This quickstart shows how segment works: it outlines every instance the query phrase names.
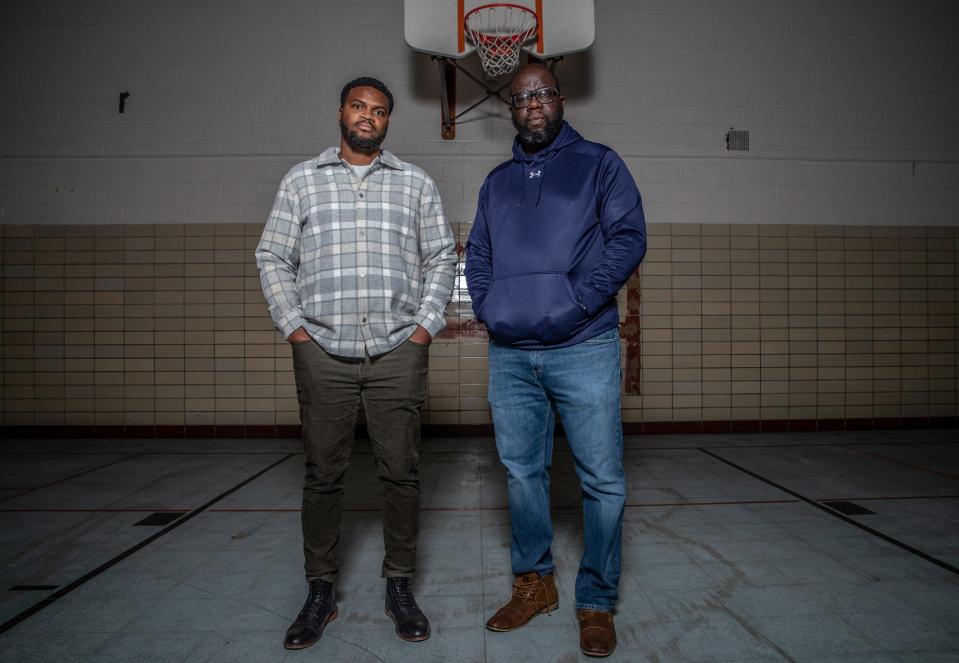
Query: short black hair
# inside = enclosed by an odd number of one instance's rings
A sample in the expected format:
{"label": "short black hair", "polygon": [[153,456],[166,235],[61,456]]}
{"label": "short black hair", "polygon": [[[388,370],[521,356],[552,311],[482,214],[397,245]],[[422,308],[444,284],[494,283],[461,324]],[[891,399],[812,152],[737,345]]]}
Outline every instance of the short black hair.
{"label": "short black hair", "polygon": [[381,81],[375,78],[369,77],[358,77],[348,82],[343,88],[341,93],[340,104],[341,108],[345,105],[346,99],[350,90],[357,87],[371,87],[383,93],[388,98],[388,113],[392,114],[394,106],[394,99],[388,87]]}

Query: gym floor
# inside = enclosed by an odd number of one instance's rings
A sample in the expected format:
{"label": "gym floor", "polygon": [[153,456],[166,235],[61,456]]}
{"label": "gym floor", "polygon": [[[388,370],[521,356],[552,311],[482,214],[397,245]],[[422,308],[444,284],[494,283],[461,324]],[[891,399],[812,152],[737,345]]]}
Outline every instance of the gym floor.
{"label": "gym floor", "polygon": [[[289,653],[281,647],[283,634],[305,598],[299,518],[302,459],[297,440],[6,440],[0,470],[2,560],[0,661],[358,661],[580,661],[572,592],[581,548],[580,497],[569,454],[560,440],[554,457],[552,491],[560,609],[513,633],[487,632],[483,622],[509,596],[509,525],[504,476],[491,438],[423,440],[422,507],[417,599],[433,623],[432,639],[416,645],[399,640],[384,613],[379,493],[368,444],[358,440],[350,470],[340,551],[339,616],[313,648]],[[959,442],[956,430],[867,432],[627,437],[625,457],[628,485],[620,601],[616,615],[619,645],[610,661],[870,661],[959,661]]]}

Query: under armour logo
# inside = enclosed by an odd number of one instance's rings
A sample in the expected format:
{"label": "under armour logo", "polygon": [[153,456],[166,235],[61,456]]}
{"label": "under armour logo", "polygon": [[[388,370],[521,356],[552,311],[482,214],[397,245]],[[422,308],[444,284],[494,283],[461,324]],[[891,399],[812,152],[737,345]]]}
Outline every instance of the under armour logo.
{"label": "under armour logo", "polygon": [[532,179],[536,177],[540,177],[542,173],[541,169],[537,169],[529,172],[529,178]]}

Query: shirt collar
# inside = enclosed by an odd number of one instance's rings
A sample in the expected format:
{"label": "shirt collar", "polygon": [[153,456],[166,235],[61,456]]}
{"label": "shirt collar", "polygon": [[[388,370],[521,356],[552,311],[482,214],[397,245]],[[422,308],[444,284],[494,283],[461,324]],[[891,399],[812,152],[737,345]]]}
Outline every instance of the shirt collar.
{"label": "shirt collar", "polygon": [[[341,163],[339,148],[331,147],[325,150],[317,157],[316,166],[321,167]],[[399,170],[403,168],[402,162],[397,157],[387,150],[383,149],[378,156],[370,165],[380,163],[384,166]]]}

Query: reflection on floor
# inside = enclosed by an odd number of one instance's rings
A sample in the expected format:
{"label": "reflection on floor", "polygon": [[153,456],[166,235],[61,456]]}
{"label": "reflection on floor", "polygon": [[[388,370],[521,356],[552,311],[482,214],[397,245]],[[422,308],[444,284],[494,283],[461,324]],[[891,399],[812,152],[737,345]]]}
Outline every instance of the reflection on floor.
{"label": "reflection on floor", "polygon": [[[5,441],[0,449],[0,582],[0,660],[5,661],[491,661],[581,661],[572,603],[574,579],[582,544],[579,490],[568,451],[558,442],[553,467],[553,511],[561,609],[513,633],[489,633],[482,625],[509,593],[509,526],[504,477],[491,438],[425,440],[421,473],[423,491],[417,596],[433,623],[433,638],[417,645],[399,641],[383,611],[379,494],[368,444],[357,442],[350,471],[341,548],[340,615],[315,647],[296,653],[281,649],[283,633],[305,598],[299,515],[302,458],[296,440]],[[955,430],[933,431],[628,437],[625,457],[629,494],[625,515],[621,599],[615,616],[620,642],[614,661],[959,661],[959,436]],[[872,513],[844,516],[847,507],[822,502],[846,502]]]}

